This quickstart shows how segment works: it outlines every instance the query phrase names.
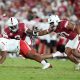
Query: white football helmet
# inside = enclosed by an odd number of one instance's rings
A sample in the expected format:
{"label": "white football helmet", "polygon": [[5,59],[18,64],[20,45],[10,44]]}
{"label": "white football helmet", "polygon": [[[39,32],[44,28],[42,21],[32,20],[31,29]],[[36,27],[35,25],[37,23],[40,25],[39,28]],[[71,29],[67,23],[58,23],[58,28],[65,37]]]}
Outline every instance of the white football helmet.
{"label": "white football helmet", "polygon": [[50,23],[54,23],[54,26],[58,26],[58,23],[61,21],[58,15],[51,15],[48,20],[49,25]]}
{"label": "white football helmet", "polygon": [[18,20],[14,17],[10,17],[7,22],[7,25],[11,31],[16,32],[18,29]]}

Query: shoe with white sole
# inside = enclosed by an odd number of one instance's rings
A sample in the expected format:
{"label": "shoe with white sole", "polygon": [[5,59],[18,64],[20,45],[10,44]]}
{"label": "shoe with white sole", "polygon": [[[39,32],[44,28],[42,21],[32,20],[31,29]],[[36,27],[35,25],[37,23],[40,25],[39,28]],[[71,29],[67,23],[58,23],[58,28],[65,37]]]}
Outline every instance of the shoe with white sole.
{"label": "shoe with white sole", "polygon": [[52,65],[49,63],[48,62],[45,66],[44,65],[42,69],[52,68]]}

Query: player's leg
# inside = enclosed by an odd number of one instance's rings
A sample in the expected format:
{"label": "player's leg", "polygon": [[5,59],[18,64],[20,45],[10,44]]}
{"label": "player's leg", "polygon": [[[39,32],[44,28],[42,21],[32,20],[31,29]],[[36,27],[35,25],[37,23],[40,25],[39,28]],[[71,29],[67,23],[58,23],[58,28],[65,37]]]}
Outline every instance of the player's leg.
{"label": "player's leg", "polygon": [[8,53],[5,51],[1,51],[0,58],[0,64],[2,64],[5,60]]}
{"label": "player's leg", "polygon": [[48,59],[53,58],[53,54],[49,54],[51,53],[47,54],[43,54],[41,55],[43,59]]}
{"label": "player's leg", "polygon": [[78,37],[76,37],[73,41],[72,51],[73,55],[79,58],[80,58],[80,40],[79,42]]}
{"label": "player's leg", "polygon": [[41,55],[43,59],[47,59],[54,58],[67,58],[67,57],[66,53],[64,57],[64,53],[62,53],[58,51],[57,51],[54,53],[45,54]]}
{"label": "player's leg", "polygon": [[73,49],[72,51],[73,55],[79,58],[80,58],[80,53],[77,49]]}
{"label": "player's leg", "polygon": [[65,52],[67,55],[67,56],[70,60],[71,61],[75,63],[76,64],[78,64],[79,63],[78,58],[75,57],[72,52],[72,49],[67,47],[66,49],[65,47]]}
{"label": "player's leg", "polygon": [[26,58],[28,58],[36,61],[42,64],[43,64],[43,69],[49,68],[51,66],[50,63],[49,63],[44,60],[43,59],[40,54],[37,53],[36,50],[33,49],[29,47],[29,45],[25,42],[21,40],[20,43],[20,47],[21,55],[22,55]]}
{"label": "player's leg", "polygon": [[78,62],[78,58],[73,55],[73,49],[77,48],[78,41],[76,37],[74,40],[69,40],[66,45],[65,48],[65,53],[66,53],[68,58],[73,62],[76,64],[80,63]]}
{"label": "player's leg", "polygon": [[66,48],[65,51],[67,55],[67,57],[68,57],[70,61],[74,62],[76,65],[75,69],[78,70],[80,69],[80,60],[76,57],[74,56],[71,49],[70,48]]}
{"label": "player's leg", "polygon": [[80,60],[73,54],[76,54],[76,52],[73,52],[73,49],[77,49],[77,47],[79,43],[79,41],[77,37],[73,40],[69,40],[65,47],[66,47],[65,51],[66,53],[68,58],[77,65],[78,68],[76,69],[80,69]]}

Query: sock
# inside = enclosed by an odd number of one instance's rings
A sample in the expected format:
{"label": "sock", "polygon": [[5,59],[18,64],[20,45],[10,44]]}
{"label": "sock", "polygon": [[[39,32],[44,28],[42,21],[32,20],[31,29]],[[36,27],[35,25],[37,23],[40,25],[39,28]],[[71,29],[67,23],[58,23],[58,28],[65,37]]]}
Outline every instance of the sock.
{"label": "sock", "polygon": [[42,60],[41,63],[42,65],[46,65],[48,63],[44,60]]}
{"label": "sock", "polygon": [[76,64],[79,66],[80,66],[80,63]]}

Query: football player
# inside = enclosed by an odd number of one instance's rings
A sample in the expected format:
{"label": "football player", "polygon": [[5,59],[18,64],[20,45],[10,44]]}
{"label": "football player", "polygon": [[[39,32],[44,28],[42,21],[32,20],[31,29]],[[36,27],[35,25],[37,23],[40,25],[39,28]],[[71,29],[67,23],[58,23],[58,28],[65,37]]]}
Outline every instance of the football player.
{"label": "football player", "polygon": [[26,58],[28,58],[36,61],[42,64],[43,66],[42,70],[43,69],[46,69],[52,67],[51,64],[42,59],[41,55],[39,54],[32,48],[23,40],[9,39],[5,39],[7,38],[0,37],[0,57],[1,55],[0,59],[0,63],[3,63],[6,58],[7,53],[14,53],[12,52],[17,53],[21,55]]}
{"label": "football player", "polygon": [[67,43],[65,47],[66,47],[65,51],[67,55],[67,56],[70,60],[76,64],[77,64],[77,67],[75,68],[80,69],[80,62],[78,58],[80,58],[80,51],[79,53],[80,49],[79,46],[80,48],[79,36],[80,38],[80,25],[77,25],[68,20],[64,19],[61,20],[58,15],[51,15],[48,20],[48,21],[50,25],[51,28],[52,26],[53,31],[60,34],[61,36],[65,36],[66,38],[70,39]]}
{"label": "football player", "polygon": [[[39,34],[36,27],[33,27],[32,31],[31,29],[29,29],[26,24],[20,22],[17,20],[17,18],[14,17],[10,17],[6,23],[7,27],[6,26],[4,30],[5,33],[3,34],[4,36],[7,35],[7,37],[12,39],[19,39],[19,40],[21,39],[26,41],[25,39],[26,39],[26,37],[27,35],[31,35],[31,36],[41,36],[47,34],[51,32],[51,29],[47,29],[47,30],[39,31]],[[29,42],[29,44],[31,44],[31,42]],[[30,41],[30,40],[29,40]],[[27,42],[28,43],[28,42]]]}

